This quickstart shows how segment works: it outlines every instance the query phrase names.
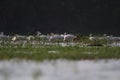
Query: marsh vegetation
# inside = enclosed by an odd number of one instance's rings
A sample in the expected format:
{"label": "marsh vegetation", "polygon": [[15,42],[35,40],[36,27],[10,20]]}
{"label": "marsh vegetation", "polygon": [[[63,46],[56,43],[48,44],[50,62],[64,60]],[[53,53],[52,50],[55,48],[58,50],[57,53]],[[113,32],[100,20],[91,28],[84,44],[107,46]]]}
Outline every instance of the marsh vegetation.
{"label": "marsh vegetation", "polygon": [[98,36],[91,36],[79,35],[67,34],[65,33],[64,35],[54,34],[53,33],[50,35],[42,35],[42,34],[38,32],[37,35],[24,36],[20,35],[10,36],[6,36],[2,33],[0,36],[0,59],[11,59],[16,58],[23,59],[40,60],[44,60],[49,59],[47,60],[56,59],[69,59],[73,60],[86,59],[107,59],[114,58],[116,59],[120,58],[120,47],[118,46],[111,46],[112,43],[115,43],[114,39],[115,41],[117,38],[117,43],[119,42],[119,38]]}
{"label": "marsh vegetation", "polygon": [[14,47],[8,48],[4,47],[0,48],[0,59],[8,59],[17,58],[21,59],[36,60],[44,60],[49,59],[47,60],[56,59],[68,59],[72,60],[87,59],[112,59],[110,58],[119,59],[120,57],[120,47],[95,47],[97,46],[93,47],[94,46],[90,47],[92,46],[85,47],[87,46],[83,47],[79,46],[67,46],[65,47],[52,45],[50,46],[46,46],[32,47],[32,46],[22,48],[24,47],[20,46],[16,46],[18,47],[12,46]]}

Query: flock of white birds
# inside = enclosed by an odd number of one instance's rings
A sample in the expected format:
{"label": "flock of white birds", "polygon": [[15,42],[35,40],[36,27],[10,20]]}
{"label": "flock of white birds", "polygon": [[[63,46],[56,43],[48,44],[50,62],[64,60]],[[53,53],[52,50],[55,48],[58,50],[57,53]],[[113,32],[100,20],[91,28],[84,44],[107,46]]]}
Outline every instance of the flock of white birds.
{"label": "flock of white birds", "polygon": [[113,42],[120,42],[120,37],[118,36],[114,36],[112,35],[108,36],[105,34],[104,33],[102,37],[98,37],[94,36],[91,34],[90,33],[89,38],[90,40],[99,39],[99,40],[104,39],[106,39]]}
{"label": "flock of white birds", "polygon": [[9,40],[13,41],[22,40],[34,40],[36,37],[41,39],[50,41],[55,40],[60,40],[64,41],[69,40],[74,41],[72,40],[76,38],[76,36],[72,34],[63,33],[65,34],[56,34],[52,33],[48,35],[40,34],[42,33],[38,32],[37,33],[35,36],[31,35],[28,36],[15,34],[14,36],[5,35],[2,31],[0,35],[0,40]]}
{"label": "flock of white birds", "polygon": [[[60,40],[64,42],[67,41],[73,41],[76,37],[77,39],[77,36],[73,34],[67,34],[66,32],[63,34],[57,34],[51,33],[47,35],[42,34],[42,33],[38,31],[37,30],[36,35],[22,35],[16,34],[11,36],[7,35],[5,35],[2,31],[0,34],[0,41],[6,41],[4,40],[15,41],[20,41],[18,40],[23,41],[24,40],[25,41],[29,41],[37,39],[36,38],[40,40],[47,41],[52,42],[50,41]],[[105,39],[116,42],[120,42],[120,37],[116,37],[111,35],[109,36],[108,37],[105,33],[104,35],[100,37],[96,36],[93,36],[91,33],[89,36],[89,40],[93,40],[97,39],[101,40],[99,39]]]}

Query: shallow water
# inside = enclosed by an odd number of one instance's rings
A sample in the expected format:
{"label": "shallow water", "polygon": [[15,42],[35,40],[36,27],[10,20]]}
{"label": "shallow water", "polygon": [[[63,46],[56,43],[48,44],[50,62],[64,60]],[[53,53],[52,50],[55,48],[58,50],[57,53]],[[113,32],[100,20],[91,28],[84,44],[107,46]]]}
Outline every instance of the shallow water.
{"label": "shallow water", "polygon": [[46,61],[48,60],[40,62],[30,61],[21,60],[13,59],[15,60],[5,61],[0,61],[0,80],[119,80],[120,78],[120,60],[96,60],[98,61],[91,60],[87,60],[71,61],[59,59],[60,60]]}

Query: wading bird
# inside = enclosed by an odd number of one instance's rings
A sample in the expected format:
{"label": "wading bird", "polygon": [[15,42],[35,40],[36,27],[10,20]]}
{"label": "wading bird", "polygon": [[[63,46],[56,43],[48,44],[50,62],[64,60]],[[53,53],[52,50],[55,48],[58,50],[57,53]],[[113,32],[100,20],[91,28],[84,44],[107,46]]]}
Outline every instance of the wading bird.
{"label": "wading bird", "polygon": [[76,37],[76,36],[72,34],[67,34],[65,31],[64,35],[60,35],[63,36],[64,36],[63,42],[64,41],[73,41]]}
{"label": "wading bird", "polygon": [[1,32],[0,35],[0,40],[8,40],[10,37],[3,34],[5,33]]}

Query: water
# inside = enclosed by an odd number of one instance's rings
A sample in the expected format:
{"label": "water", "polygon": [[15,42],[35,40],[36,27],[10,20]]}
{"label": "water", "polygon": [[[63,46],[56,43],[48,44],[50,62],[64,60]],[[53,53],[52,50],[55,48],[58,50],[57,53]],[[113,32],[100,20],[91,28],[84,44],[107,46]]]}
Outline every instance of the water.
{"label": "water", "polygon": [[46,61],[48,60],[40,62],[31,61],[21,60],[13,59],[15,60],[4,61],[0,61],[0,80],[119,80],[120,78],[120,60],[96,60],[98,61],[91,60],[87,60],[71,61],[59,59],[60,60]]}

